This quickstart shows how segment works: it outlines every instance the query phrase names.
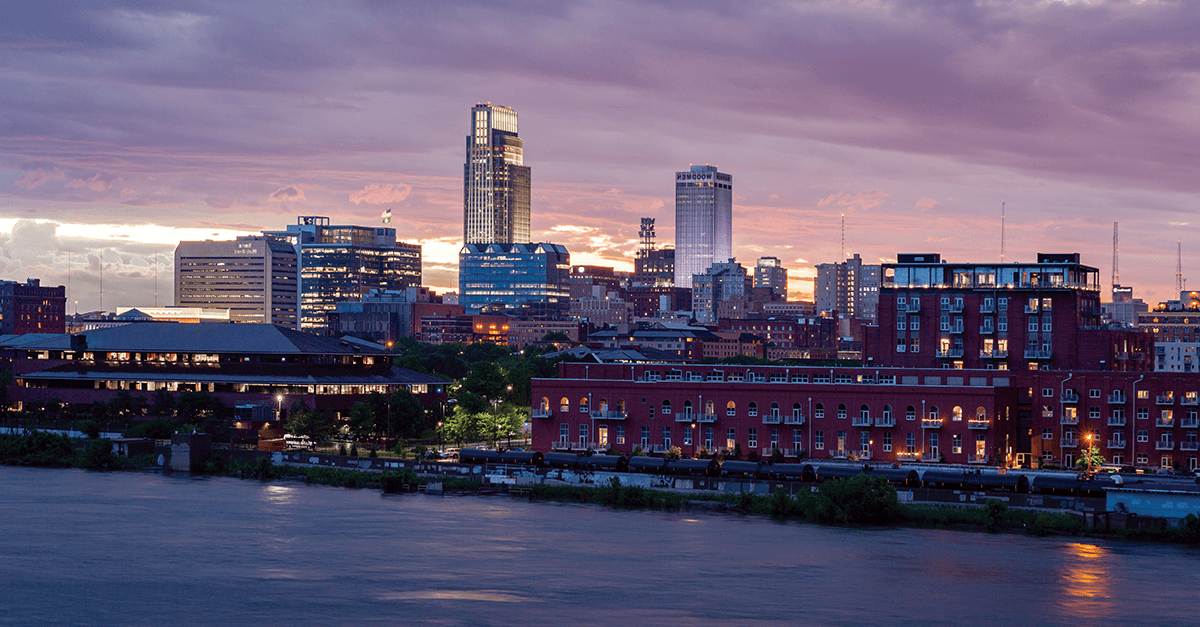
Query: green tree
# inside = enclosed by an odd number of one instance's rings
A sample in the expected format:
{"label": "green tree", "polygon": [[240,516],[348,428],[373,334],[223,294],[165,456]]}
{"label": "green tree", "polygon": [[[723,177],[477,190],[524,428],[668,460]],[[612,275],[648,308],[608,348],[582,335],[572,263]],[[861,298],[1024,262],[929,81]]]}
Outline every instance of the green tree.
{"label": "green tree", "polygon": [[860,475],[849,479],[833,479],[822,483],[815,502],[814,511],[816,518],[822,522],[844,524],[850,523],[859,524],[882,524],[894,519],[899,513],[898,497],[894,488],[883,478]]}
{"label": "green tree", "polygon": [[1076,463],[1076,468],[1083,469],[1089,468],[1093,470],[1099,469],[1105,462],[1104,456],[1094,447],[1090,447],[1081,452],[1080,458]]}
{"label": "green tree", "polygon": [[363,402],[357,402],[351,407],[349,418],[349,426],[350,432],[359,437],[365,437],[373,434],[376,430],[376,424],[375,415],[370,404]]}
{"label": "green tree", "polygon": [[108,470],[113,466],[114,458],[113,458],[111,441],[107,439],[96,439],[90,441],[81,455],[81,460],[80,465],[84,468],[90,470]]}
{"label": "green tree", "polygon": [[419,437],[421,432],[428,427],[426,415],[424,408],[409,389],[405,388],[394,391],[388,402],[390,407],[389,414],[392,424],[392,436],[410,439]]}
{"label": "green tree", "polygon": [[220,430],[222,423],[221,419],[226,409],[225,405],[213,395],[200,391],[192,391],[181,394],[177,401],[177,415],[180,422],[196,425],[199,430],[208,433]]}
{"label": "green tree", "polygon": [[163,417],[171,417],[175,412],[175,398],[173,394],[167,390],[160,388],[155,393],[151,408],[151,413],[156,416]]}
{"label": "green tree", "polygon": [[303,404],[293,406],[289,414],[287,424],[287,431],[294,435],[306,436],[315,443],[324,442],[333,436],[338,429],[332,418],[327,412],[310,410]]}
{"label": "green tree", "polygon": [[494,362],[487,361],[474,364],[462,384],[462,390],[479,396],[489,401],[502,399],[506,390],[507,381],[501,368]]}

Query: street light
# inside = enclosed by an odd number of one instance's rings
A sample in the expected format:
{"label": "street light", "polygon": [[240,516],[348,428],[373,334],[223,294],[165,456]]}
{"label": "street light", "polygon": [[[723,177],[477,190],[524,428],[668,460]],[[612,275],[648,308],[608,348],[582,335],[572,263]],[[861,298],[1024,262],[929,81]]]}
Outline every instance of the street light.
{"label": "street light", "polygon": [[277,421],[282,421],[282,411],[281,411],[283,395],[278,393],[276,397],[277,401]]}
{"label": "street light", "polygon": [[1088,449],[1086,465],[1086,470],[1089,475],[1091,474],[1091,469],[1092,459],[1094,454],[1094,450],[1093,435],[1089,433],[1086,437],[1088,441]]}
{"label": "street light", "polygon": [[693,452],[692,458],[698,458],[697,453],[697,445],[698,435],[696,427],[697,427],[696,423],[692,421],[690,429],[692,433],[691,435],[693,442],[692,441]]}
{"label": "street light", "polygon": [[437,424],[437,430],[439,441],[439,451],[443,451],[442,438],[442,426],[443,424],[440,420]]}

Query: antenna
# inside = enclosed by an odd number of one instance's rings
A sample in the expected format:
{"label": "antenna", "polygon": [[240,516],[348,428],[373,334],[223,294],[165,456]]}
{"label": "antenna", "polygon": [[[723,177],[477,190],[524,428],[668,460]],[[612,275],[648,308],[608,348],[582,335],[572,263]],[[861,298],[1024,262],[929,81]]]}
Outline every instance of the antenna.
{"label": "antenna", "polygon": [[159,272],[158,263],[158,249],[156,246],[154,254],[154,306],[157,307],[158,305],[158,270]]}
{"label": "antenna", "polygon": [[1182,292],[1184,288],[1184,282],[1182,274],[1182,264],[1181,241],[1177,241],[1177,260],[1176,283],[1176,289],[1178,292]]}
{"label": "antenna", "polygon": [[1118,223],[1114,220],[1113,227],[1112,263],[1112,285],[1114,289],[1120,285],[1119,275],[1118,242]]}
{"label": "antenna", "polygon": [[1000,262],[1004,264],[1005,258],[1005,222],[1006,200],[1002,199],[1001,233],[1000,234]]}
{"label": "antenna", "polygon": [[840,261],[845,260],[845,215],[843,212],[841,215],[841,257]]}
{"label": "antenna", "polygon": [[68,272],[67,295],[66,297],[68,302],[70,301],[71,287],[72,263],[72,250],[68,247]]}
{"label": "antenna", "polygon": [[100,282],[99,305],[99,309],[102,315],[104,309],[103,305],[104,285],[104,249],[102,246],[100,258]]}

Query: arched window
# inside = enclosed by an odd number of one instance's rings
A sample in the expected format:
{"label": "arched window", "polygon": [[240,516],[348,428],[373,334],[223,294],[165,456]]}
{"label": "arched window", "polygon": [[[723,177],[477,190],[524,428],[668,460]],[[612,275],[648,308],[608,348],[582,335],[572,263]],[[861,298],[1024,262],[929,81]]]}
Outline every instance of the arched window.
{"label": "arched window", "polygon": [[773,402],[771,405],[771,416],[776,417],[780,416],[780,408],[778,402]]}
{"label": "arched window", "polygon": [[802,417],[802,408],[801,404],[797,402],[798,403],[794,403],[792,410],[792,416],[797,419]]}
{"label": "arched window", "polygon": [[962,421],[963,417],[963,412],[961,406],[954,406],[952,409],[952,421]]}
{"label": "arched window", "polygon": [[929,417],[932,421],[938,419],[938,408],[935,406],[931,406],[929,410]]}
{"label": "arched window", "polygon": [[671,404],[669,400],[664,400],[662,404],[662,414],[671,414]]}
{"label": "arched window", "polygon": [[713,401],[706,401],[705,404],[704,413],[707,415],[714,415],[715,413],[714,405]]}
{"label": "arched window", "polygon": [[824,411],[823,404],[819,403],[815,405],[814,412],[814,417],[817,419],[824,419]]}
{"label": "arched window", "polygon": [[916,411],[915,406],[909,405],[906,409],[906,420],[915,420],[916,415]]}
{"label": "arched window", "polygon": [[582,413],[587,413],[589,410],[589,403],[587,397],[582,397],[579,402],[579,411]]}
{"label": "arched window", "polygon": [[606,398],[601,398],[599,402],[598,411],[608,411],[608,402]]}
{"label": "arched window", "polygon": [[726,406],[727,416],[736,416],[736,403],[732,401],[728,401]]}
{"label": "arched window", "polygon": [[570,412],[570,400],[566,397],[562,397],[560,401],[560,412]]}
{"label": "arched window", "polygon": [[690,400],[684,402],[683,407],[683,414],[686,416],[690,416],[692,413],[692,404]]}
{"label": "arched window", "polygon": [[837,411],[837,418],[843,420],[847,418],[847,409],[845,404],[839,404]]}
{"label": "arched window", "polygon": [[892,415],[892,409],[889,403],[883,409],[883,413],[882,415],[885,420],[891,419]]}
{"label": "arched window", "polygon": [[618,399],[616,403],[616,411],[621,413],[625,413],[625,403],[624,399]]}
{"label": "arched window", "polygon": [[869,418],[870,414],[869,405],[863,404],[860,408],[860,417],[865,419]]}
{"label": "arched window", "polygon": [[550,399],[543,396],[541,401],[538,405],[538,409],[545,411],[550,411]]}
{"label": "arched window", "polygon": [[748,415],[752,417],[757,416],[758,414],[757,404],[754,402],[750,402],[748,405]]}
{"label": "arched window", "polygon": [[986,411],[984,407],[978,406],[976,412],[976,421],[987,421]]}

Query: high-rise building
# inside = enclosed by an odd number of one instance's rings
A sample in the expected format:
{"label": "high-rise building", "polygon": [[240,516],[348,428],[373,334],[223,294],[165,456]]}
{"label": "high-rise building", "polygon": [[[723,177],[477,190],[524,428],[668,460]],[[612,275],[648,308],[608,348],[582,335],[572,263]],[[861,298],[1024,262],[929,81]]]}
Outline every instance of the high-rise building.
{"label": "high-rise building", "polygon": [[517,112],[510,108],[489,104],[476,104],[471,113],[472,129],[466,140],[466,161],[464,167],[464,244],[523,244],[530,242],[530,168],[523,165],[523,142],[518,136]]}
{"label": "high-rise building", "polygon": [[704,273],[694,275],[692,291],[693,315],[699,324],[716,324],[719,319],[741,319],[746,317],[752,285],[752,278],[747,274],[746,269],[732,258],[726,262],[712,264]]}
{"label": "high-rise building", "polygon": [[754,276],[754,288],[767,288],[776,297],[786,300],[788,295],[788,283],[787,270],[782,266],[782,262],[776,257],[761,257],[757,263]]}
{"label": "high-rise building", "polygon": [[560,309],[565,312],[569,308],[571,268],[569,251],[563,246],[549,243],[517,243],[511,244],[491,243],[487,244],[467,244],[460,250],[459,284],[459,302],[469,314],[474,314],[491,305],[498,305],[510,310],[529,306],[546,309]]}
{"label": "high-rise building", "polygon": [[298,253],[300,266],[300,329],[323,334],[330,329],[326,314],[335,310],[338,302],[359,299],[373,289],[398,290],[421,285],[422,275],[421,245],[397,242],[395,228],[329,224],[329,218],[321,216],[300,216],[296,225],[289,225],[286,231],[265,234],[287,240]]}
{"label": "high-rise building", "polygon": [[815,285],[815,296],[816,309],[820,312],[836,311],[846,316],[873,322],[877,319],[881,266],[877,264],[863,264],[860,254],[856,254],[842,263],[822,264],[817,265],[817,277]]}
{"label": "high-rise building", "polygon": [[263,235],[241,237],[231,241],[181,241],[175,250],[175,303],[177,307],[228,310],[230,320],[237,322],[270,323],[298,329],[298,262],[296,250],[285,240]]}
{"label": "high-rise building", "polygon": [[732,258],[732,175],[719,172],[715,165],[691,166],[689,171],[675,173],[676,210],[675,233],[675,287],[692,288],[692,276],[704,273],[715,262],[720,262]]}
{"label": "high-rise building", "polygon": [[39,279],[28,279],[24,284],[13,281],[0,281],[0,334],[51,333],[65,333],[65,326],[66,295],[64,286],[50,287],[42,287]]}

